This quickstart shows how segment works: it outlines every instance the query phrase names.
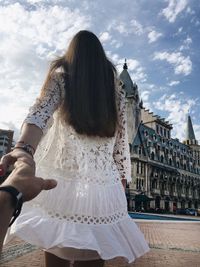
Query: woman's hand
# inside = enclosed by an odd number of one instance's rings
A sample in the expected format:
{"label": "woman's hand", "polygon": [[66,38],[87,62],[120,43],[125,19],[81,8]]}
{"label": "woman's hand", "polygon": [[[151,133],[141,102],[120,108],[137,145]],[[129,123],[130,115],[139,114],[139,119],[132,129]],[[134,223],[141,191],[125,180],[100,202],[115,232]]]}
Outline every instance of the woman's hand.
{"label": "woman's hand", "polygon": [[1,176],[5,175],[9,167],[10,166],[14,164],[17,160],[18,159],[22,158],[26,158],[31,162],[33,161],[32,157],[26,152],[22,149],[18,148],[15,148],[14,150],[7,154],[2,157],[0,163],[0,176]]}

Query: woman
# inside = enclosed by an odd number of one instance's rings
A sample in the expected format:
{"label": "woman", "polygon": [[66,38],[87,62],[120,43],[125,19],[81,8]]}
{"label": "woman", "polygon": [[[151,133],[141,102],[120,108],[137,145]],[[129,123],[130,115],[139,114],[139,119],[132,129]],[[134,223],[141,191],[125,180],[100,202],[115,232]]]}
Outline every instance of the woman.
{"label": "woman", "polygon": [[127,213],[127,204],[123,186],[126,181],[131,182],[131,170],[129,148],[127,138],[125,103],[124,93],[117,81],[115,68],[107,58],[101,44],[96,36],[88,31],[80,31],[73,38],[65,55],[56,60],[52,64],[40,96],[30,111],[24,122],[20,139],[10,156],[15,157],[15,153],[20,150],[32,154],[36,151],[34,156],[37,168],[36,174],[45,178],[51,177],[58,181],[57,188],[50,192],[46,192],[37,197],[34,202],[25,205],[20,216],[10,230],[10,235],[14,234],[27,241],[44,249],[46,266],[70,266],[70,261],[74,262],[74,267],[93,266],[97,267],[104,266],[104,260],[122,256],[130,263],[149,250],[143,235]]}

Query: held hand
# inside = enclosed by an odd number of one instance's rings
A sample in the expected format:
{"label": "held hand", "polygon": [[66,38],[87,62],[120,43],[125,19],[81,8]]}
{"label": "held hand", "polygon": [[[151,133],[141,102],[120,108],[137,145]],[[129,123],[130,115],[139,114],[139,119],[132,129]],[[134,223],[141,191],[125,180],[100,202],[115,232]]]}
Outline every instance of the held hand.
{"label": "held hand", "polygon": [[19,148],[18,148],[5,155],[1,158],[0,165],[0,176],[5,175],[7,170],[9,166],[14,164],[15,163],[17,159],[23,158],[25,157],[29,161],[30,165],[33,160],[31,156],[27,153],[21,149]]}
{"label": "held hand", "polygon": [[14,165],[15,168],[6,180],[2,185],[3,186],[9,185],[13,186],[21,192],[22,192],[24,201],[28,201],[34,198],[43,190],[48,190],[52,189],[57,186],[57,182],[55,180],[51,179],[44,179],[39,177],[35,177],[35,164],[32,158],[32,161],[28,158],[27,157],[23,157],[19,159],[18,159]]}

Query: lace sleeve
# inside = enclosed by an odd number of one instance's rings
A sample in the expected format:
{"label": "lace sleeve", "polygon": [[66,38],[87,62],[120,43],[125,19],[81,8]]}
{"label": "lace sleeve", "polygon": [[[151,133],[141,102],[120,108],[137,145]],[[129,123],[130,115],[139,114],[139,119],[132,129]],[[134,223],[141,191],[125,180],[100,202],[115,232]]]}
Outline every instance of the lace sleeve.
{"label": "lace sleeve", "polygon": [[61,94],[62,96],[61,88],[61,84],[63,81],[60,74],[54,74],[50,80],[47,85],[47,88],[45,88],[45,95],[42,97],[37,98],[33,106],[30,107],[29,112],[23,123],[27,123],[36,125],[37,126],[44,132],[46,129],[50,119],[52,116],[55,110],[57,109],[61,102]]}
{"label": "lace sleeve", "polygon": [[118,117],[118,126],[116,134],[115,144],[114,146],[113,157],[121,176],[121,179],[125,179],[128,181],[126,182],[131,182],[131,165],[129,148],[127,130],[126,106],[125,99],[125,94],[122,88],[119,88],[116,92],[117,101]]}

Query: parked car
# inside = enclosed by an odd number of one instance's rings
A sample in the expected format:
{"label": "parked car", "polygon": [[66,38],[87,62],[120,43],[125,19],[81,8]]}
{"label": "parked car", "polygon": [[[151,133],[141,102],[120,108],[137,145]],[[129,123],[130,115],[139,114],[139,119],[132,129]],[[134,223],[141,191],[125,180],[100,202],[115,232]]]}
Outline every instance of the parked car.
{"label": "parked car", "polygon": [[193,216],[197,215],[197,210],[196,209],[188,208],[186,210],[186,215],[195,215]]}
{"label": "parked car", "polygon": [[[198,214],[198,210],[196,209],[191,208],[187,208],[185,209],[178,209],[176,210],[176,214],[184,215],[188,215],[197,216]],[[199,211],[199,216],[200,214],[200,209]]]}

